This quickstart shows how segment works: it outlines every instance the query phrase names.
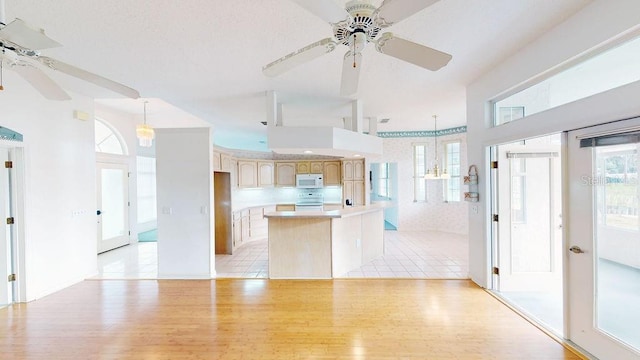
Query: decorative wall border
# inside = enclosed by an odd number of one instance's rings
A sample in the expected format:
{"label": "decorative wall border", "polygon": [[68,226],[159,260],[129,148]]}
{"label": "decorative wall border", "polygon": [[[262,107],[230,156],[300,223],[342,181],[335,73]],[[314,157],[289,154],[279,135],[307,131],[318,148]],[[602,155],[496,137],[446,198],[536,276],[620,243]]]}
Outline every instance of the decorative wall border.
{"label": "decorative wall border", "polygon": [[420,137],[438,137],[448,135],[459,134],[467,132],[467,126],[461,126],[457,127],[439,130],[435,131],[422,130],[414,131],[398,131],[378,132],[376,136],[383,138],[397,138]]}
{"label": "decorative wall border", "polygon": [[0,140],[5,140],[12,141],[23,142],[23,135],[17,132],[7,128],[3,127],[0,126]]}

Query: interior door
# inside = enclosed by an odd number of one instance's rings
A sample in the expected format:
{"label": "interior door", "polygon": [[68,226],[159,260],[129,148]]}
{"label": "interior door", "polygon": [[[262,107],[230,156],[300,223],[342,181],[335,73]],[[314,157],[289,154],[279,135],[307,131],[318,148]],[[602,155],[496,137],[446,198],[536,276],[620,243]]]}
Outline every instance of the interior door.
{"label": "interior door", "polygon": [[569,319],[568,338],[597,357],[604,359],[640,359],[640,332],[637,327],[640,322],[640,238],[640,227],[638,203],[639,188],[637,159],[640,139],[640,118],[569,132],[568,137],[568,180],[569,196],[567,205],[569,218],[569,238],[565,249],[568,263],[568,312]]}
{"label": "interior door", "polygon": [[562,268],[560,255],[562,238],[561,223],[561,204],[560,145],[547,145],[543,147],[539,145],[501,145],[498,149],[499,164],[498,171],[499,188],[498,193],[498,250],[499,288],[500,292],[513,291],[543,292],[561,291]]}
{"label": "interior door", "polygon": [[121,246],[129,244],[129,225],[128,221],[129,215],[128,186],[128,168],[126,164],[104,163],[97,163],[97,224],[98,254]]}
{"label": "interior door", "polygon": [[1,226],[0,235],[0,307],[6,306],[12,302],[12,283],[7,281],[8,277],[12,272],[11,238],[9,226],[5,220],[10,214],[10,194],[8,169],[5,169],[4,162],[8,160],[8,150],[5,148],[0,148],[0,160],[2,165],[0,168],[0,222]]}

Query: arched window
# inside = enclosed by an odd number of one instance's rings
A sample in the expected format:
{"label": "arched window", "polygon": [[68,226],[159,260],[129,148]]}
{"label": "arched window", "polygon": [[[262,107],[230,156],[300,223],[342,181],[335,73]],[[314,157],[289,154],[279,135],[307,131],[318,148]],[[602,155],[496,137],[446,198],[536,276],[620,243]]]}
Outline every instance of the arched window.
{"label": "arched window", "polygon": [[125,144],[120,134],[111,126],[103,120],[99,118],[95,118],[95,148],[96,152],[120,155],[126,155],[127,153]]}

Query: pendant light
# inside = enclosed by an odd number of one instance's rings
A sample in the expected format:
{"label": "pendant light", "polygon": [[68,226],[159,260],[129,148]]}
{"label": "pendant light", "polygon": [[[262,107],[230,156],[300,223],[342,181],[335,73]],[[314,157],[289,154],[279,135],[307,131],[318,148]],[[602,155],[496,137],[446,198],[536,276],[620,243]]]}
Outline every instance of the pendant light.
{"label": "pendant light", "polygon": [[449,179],[450,177],[445,167],[441,170],[439,166],[438,151],[437,136],[438,138],[437,129],[437,116],[433,114],[434,122],[434,150],[435,148],[434,155],[435,153],[433,168],[431,169],[427,169],[425,176],[424,174],[424,179],[430,180],[434,180]]}
{"label": "pendant light", "polygon": [[149,101],[144,101],[144,120],[143,124],[138,124],[136,127],[136,134],[139,141],[139,145],[142,147],[151,147],[155,134],[153,128],[147,124],[146,111],[146,106]]}

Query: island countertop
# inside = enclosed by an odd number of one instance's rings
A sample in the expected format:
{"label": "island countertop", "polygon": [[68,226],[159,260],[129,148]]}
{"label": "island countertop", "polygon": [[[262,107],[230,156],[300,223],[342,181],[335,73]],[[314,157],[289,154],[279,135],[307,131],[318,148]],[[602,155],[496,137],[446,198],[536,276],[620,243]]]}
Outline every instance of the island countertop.
{"label": "island countertop", "polygon": [[264,215],[265,218],[344,218],[352,216],[360,215],[381,210],[388,205],[386,202],[379,202],[370,205],[362,206],[346,207],[341,209],[321,211],[322,210],[314,211],[276,211],[266,212]]}

